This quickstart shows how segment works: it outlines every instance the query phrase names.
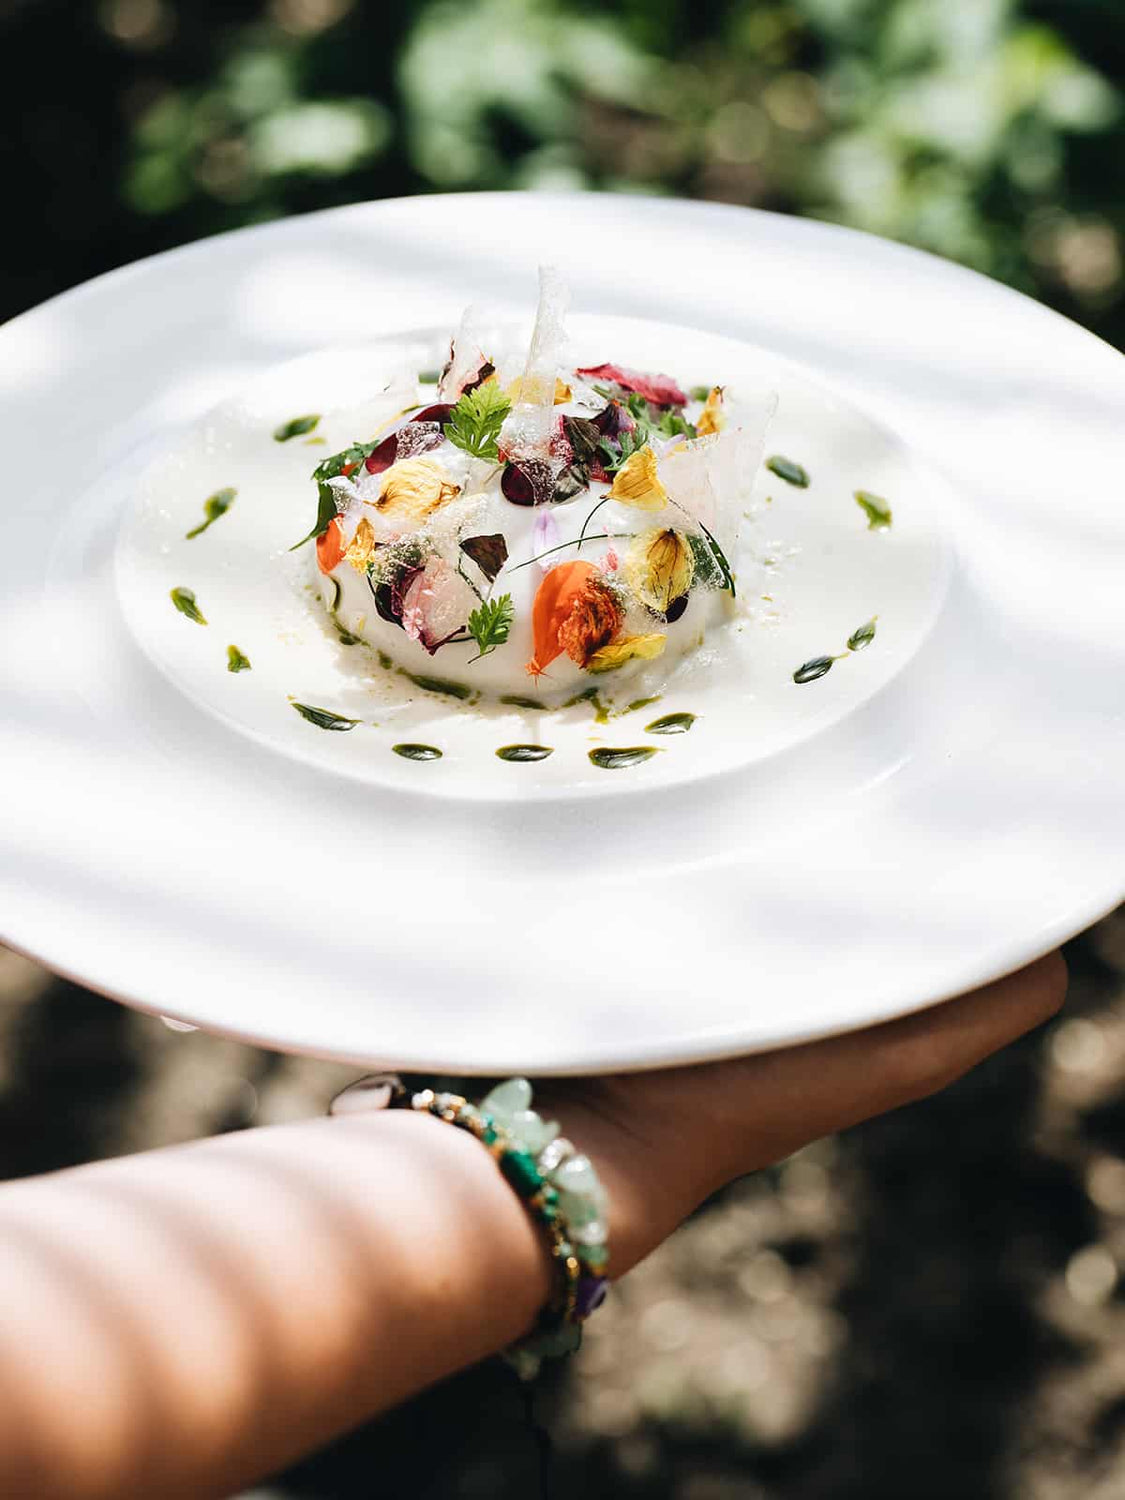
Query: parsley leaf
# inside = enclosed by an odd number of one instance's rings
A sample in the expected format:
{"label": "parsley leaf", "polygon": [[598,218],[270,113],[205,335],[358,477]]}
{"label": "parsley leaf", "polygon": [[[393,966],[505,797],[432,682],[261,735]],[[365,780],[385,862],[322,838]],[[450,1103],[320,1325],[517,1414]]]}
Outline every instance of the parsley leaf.
{"label": "parsley leaf", "polygon": [[454,406],[451,419],[444,427],[445,438],[474,457],[494,460],[498,458],[497,440],[503,423],[511,409],[511,403],[497,382],[489,381],[471,391],[465,392]]}
{"label": "parsley leaf", "polygon": [[514,610],[510,594],[505,594],[495,601],[483,601],[480,607],[472,611],[467,622],[469,631],[478,646],[478,655],[471,660],[477,660],[489,654],[498,646],[507,641],[514,618]]}

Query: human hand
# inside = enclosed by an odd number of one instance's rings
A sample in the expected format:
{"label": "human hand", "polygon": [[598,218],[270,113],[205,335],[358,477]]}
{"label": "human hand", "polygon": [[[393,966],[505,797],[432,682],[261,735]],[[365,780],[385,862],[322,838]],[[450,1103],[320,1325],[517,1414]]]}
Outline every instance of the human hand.
{"label": "human hand", "polygon": [[1055,953],[1014,974],[961,997],[889,1023],[807,1044],[725,1061],[661,1071],[544,1082],[537,1089],[536,1108],[545,1116],[558,1116],[565,1130],[593,1160],[610,1196],[612,1272],[617,1277],[657,1246],[701,1201],[733,1179],[780,1160],[810,1142],[939,1091],[1016,1038],[1054,1016],[1065,999],[1067,976],[1061,955]]}

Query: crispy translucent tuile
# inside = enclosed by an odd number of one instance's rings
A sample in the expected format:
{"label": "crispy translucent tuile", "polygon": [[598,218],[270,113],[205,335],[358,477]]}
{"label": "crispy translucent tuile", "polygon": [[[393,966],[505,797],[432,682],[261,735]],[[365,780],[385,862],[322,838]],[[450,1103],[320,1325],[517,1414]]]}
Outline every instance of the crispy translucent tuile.
{"label": "crispy translucent tuile", "polygon": [[[554,405],[564,404],[573,400],[573,392],[571,386],[556,376],[553,401]],[[506,387],[506,394],[513,405],[519,404],[521,398],[523,385],[523,377],[517,377]]]}
{"label": "crispy translucent tuile", "polygon": [[399,461],[384,473],[380,494],[374,505],[381,515],[398,523],[417,526],[460,493],[460,485],[451,480],[447,472],[437,460],[428,456]]}
{"label": "crispy translucent tuile", "polygon": [[593,673],[602,673],[614,670],[635,659],[650,660],[657,658],[664,652],[667,637],[662,633],[647,633],[624,636],[598,650],[586,661],[586,669]]}
{"label": "crispy translucent tuile", "polygon": [[658,472],[657,457],[651,447],[646,446],[630,456],[615,475],[608,494],[609,498],[625,505],[645,510],[659,510],[666,504],[668,493]]}
{"label": "crispy translucent tuile", "polygon": [[464,311],[460,325],[452,342],[450,362],[443,374],[438,387],[438,398],[440,402],[455,403],[464,391],[465,386],[477,377],[486,361],[481,339],[481,329],[482,319],[480,309],[475,306],[469,306]]}
{"label": "crispy translucent tuile", "polygon": [[711,389],[701,413],[695,424],[699,435],[704,436],[722,431],[727,425],[727,417],[723,409],[723,387],[716,386]]}
{"label": "crispy translucent tuile", "polygon": [[640,534],[633,539],[625,556],[624,579],[640,601],[656,613],[666,613],[673,601],[686,594],[691,586],[695,570],[694,554],[688,539],[682,532],[669,528],[658,528]]}
{"label": "crispy translucent tuile", "polygon": [[524,371],[519,380],[520,396],[504,426],[502,448],[512,458],[550,460],[554,421],[553,412],[560,359],[566,335],[563,323],[569,295],[555,267],[541,266],[539,272],[540,292],[536,318]]}

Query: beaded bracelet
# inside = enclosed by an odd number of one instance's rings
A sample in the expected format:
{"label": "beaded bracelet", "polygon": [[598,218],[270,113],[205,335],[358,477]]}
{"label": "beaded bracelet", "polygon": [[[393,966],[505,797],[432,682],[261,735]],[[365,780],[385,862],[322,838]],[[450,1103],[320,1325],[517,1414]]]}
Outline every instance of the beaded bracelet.
{"label": "beaded bracelet", "polygon": [[505,1356],[523,1378],[534,1378],[544,1358],[567,1356],[580,1346],[583,1321],[602,1304],[608,1291],[607,1200],[592,1163],[561,1135],[558,1122],[546,1122],[532,1109],[531,1083],[515,1077],[494,1087],[477,1106],[459,1094],[426,1088],[411,1093],[394,1074],[368,1076],[340,1092],[330,1105],[332,1115],[387,1108],[406,1108],[428,1113],[475,1136],[497,1161],[500,1171],[545,1233],[556,1270],[556,1289],[532,1333],[505,1351]]}

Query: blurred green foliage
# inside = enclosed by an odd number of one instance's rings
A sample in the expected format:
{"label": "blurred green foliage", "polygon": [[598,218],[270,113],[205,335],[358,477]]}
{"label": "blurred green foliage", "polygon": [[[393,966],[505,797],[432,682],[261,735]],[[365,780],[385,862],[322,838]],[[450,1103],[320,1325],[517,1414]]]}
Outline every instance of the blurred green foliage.
{"label": "blurred green foliage", "polygon": [[8,178],[31,205],[10,256],[5,314],[123,259],[241,224],[358,199],[429,190],[585,188],[679,194],[768,207],[867,228],[959,260],[1035,294],[1125,346],[1124,204],[1115,181],[1125,149],[1125,7],[1120,0],[564,0],[419,0],[410,6],[338,0],[107,0],[83,5],[50,0],[0,0],[0,72],[9,119],[0,147]]}

